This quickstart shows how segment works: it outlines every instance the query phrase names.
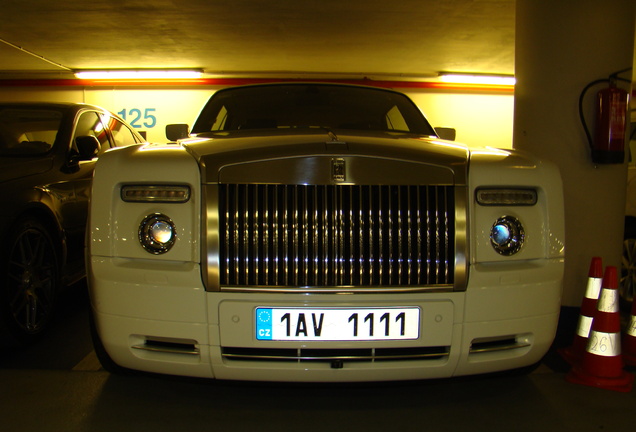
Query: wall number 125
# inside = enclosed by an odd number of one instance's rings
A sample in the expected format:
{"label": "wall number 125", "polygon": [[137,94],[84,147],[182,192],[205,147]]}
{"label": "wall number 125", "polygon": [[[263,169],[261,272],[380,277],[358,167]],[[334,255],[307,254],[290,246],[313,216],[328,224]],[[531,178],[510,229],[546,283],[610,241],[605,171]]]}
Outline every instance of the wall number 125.
{"label": "wall number 125", "polygon": [[134,108],[128,110],[124,109],[117,113],[120,116],[130,124],[134,128],[138,129],[143,127],[148,128],[152,128],[156,125],[157,121],[155,114],[156,108],[146,108],[142,113],[142,109]]}

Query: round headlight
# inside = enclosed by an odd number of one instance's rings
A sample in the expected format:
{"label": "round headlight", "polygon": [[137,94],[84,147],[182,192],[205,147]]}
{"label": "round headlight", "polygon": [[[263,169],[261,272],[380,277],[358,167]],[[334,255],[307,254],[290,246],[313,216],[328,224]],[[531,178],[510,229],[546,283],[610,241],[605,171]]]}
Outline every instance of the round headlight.
{"label": "round headlight", "polygon": [[139,239],[142,246],[146,251],[155,254],[162,254],[168,252],[174,244],[176,239],[176,230],[172,221],[165,214],[155,213],[145,217],[141,223],[139,229]]}
{"label": "round headlight", "polygon": [[510,216],[503,216],[496,221],[492,227],[490,233],[491,244],[495,250],[502,255],[509,256],[519,252],[524,242],[525,234],[522,226],[520,222],[517,218]]}

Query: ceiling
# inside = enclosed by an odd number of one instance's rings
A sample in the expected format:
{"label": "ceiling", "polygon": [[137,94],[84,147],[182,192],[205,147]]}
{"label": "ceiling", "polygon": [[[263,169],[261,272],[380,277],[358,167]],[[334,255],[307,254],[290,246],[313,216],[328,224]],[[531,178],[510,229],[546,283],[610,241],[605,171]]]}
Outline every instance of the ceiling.
{"label": "ceiling", "polygon": [[319,74],[341,76],[433,77],[442,71],[512,74],[514,70],[514,22],[515,0],[121,0],[94,0],[83,2],[75,0],[3,0],[0,10],[0,79],[33,78],[72,78],[71,70],[111,68],[202,68],[208,76],[242,76]]}

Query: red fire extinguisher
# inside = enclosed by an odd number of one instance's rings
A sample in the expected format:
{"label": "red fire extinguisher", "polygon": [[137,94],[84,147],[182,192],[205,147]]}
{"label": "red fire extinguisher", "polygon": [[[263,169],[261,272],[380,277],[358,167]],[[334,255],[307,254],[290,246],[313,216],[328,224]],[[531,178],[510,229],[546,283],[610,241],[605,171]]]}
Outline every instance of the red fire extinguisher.
{"label": "red fire extinguisher", "polygon": [[596,105],[596,120],[595,137],[592,147],[592,158],[594,163],[603,163],[608,164],[624,162],[626,129],[628,123],[627,119],[628,111],[628,92],[616,86],[614,80],[610,80],[610,86],[597,92]]}

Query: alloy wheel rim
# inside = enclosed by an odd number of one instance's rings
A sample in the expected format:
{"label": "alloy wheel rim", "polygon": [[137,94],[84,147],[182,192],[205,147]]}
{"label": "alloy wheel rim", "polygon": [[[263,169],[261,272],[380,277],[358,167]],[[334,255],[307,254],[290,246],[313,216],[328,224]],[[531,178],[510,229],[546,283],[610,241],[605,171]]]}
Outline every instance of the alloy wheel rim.
{"label": "alloy wheel rim", "polygon": [[39,230],[34,228],[29,228],[21,233],[17,238],[9,257],[7,284],[9,303],[9,308],[15,322],[21,330],[29,334],[35,334],[42,330],[51,315],[56,275],[55,258],[52,246],[47,236]]}

